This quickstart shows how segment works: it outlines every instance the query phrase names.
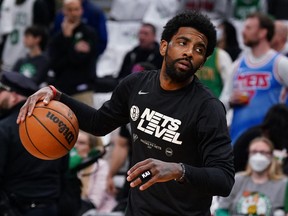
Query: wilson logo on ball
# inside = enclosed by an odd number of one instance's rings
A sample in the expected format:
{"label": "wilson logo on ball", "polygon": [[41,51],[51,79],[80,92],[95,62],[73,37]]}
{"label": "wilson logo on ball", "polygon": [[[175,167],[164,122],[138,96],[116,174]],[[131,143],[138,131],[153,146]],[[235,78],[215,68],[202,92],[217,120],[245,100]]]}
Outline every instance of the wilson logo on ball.
{"label": "wilson logo on ball", "polygon": [[56,124],[58,124],[59,129],[58,131],[63,134],[63,135],[69,144],[71,144],[75,137],[75,136],[72,131],[71,132],[65,123],[64,123],[56,116],[49,111],[48,112],[46,116],[48,118],[53,122]]}

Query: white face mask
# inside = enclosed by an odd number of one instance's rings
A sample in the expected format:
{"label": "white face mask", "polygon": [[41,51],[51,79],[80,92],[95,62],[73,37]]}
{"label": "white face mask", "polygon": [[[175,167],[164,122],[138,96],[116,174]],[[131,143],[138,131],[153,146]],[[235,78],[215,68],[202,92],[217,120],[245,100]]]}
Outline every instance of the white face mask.
{"label": "white face mask", "polygon": [[259,153],[257,153],[249,157],[249,163],[253,171],[260,172],[264,171],[270,164],[271,163],[271,159],[264,155]]}

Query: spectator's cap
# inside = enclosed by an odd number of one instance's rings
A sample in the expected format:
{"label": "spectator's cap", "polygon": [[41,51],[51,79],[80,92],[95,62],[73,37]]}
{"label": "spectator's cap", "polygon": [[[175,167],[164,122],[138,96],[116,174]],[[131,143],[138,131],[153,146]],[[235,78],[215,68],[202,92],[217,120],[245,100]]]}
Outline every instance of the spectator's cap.
{"label": "spectator's cap", "polygon": [[2,72],[0,80],[0,89],[8,91],[12,91],[24,96],[29,96],[39,89],[36,83],[31,79],[19,73],[15,72],[8,72],[4,71],[6,72]]}

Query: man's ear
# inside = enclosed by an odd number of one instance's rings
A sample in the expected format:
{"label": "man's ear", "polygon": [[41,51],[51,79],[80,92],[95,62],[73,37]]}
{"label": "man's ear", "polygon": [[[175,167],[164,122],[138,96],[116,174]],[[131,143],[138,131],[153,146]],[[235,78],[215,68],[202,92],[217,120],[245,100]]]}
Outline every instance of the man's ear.
{"label": "man's ear", "polygon": [[168,46],[168,42],[164,40],[161,40],[160,45],[160,49],[159,47],[160,51],[160,53],[163,57],[165,54]]}
{"label": "man's ear", "polygon": [[263,28],[263,29],[260,30],[260,34],[262,38],[266,38],[268,33],[268,30]]}

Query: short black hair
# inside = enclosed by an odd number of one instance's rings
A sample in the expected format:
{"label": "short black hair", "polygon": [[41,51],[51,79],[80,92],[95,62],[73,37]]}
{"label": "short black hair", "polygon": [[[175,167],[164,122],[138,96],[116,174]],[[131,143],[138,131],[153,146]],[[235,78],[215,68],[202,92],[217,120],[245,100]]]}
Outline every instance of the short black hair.
{"label": "short black hair", "polygon": [[206,57],[210,56],[213,52],[216,45],[216,31],[215,27],[207,16],[200,13],[201,12],[195,11],[185,11],[181,13],[170,19],[164,27],[164,31],[162,33],[161,40],[166,40],[164,41],[170,42],[172,38],[178,31],[180,27],[190,27],[195,29],[206,36],[208,40],[207,50],[206,53]]}
{"label": "short black hair", "polygon": [[267,30],[267,34],[266,37],[269,42],[271,41],[274,35],[275,30],[274,21],[271,16],[268,15],[260,12],[254,12],[250,14],[245,18],[257,18],[259,21],[260,28],[263,28]]}
{"label": "short black hair", "polygon": [[42,52],[44,50],[47,44],[48,38],[48,32],[46,28],[38,25],[35,25],[27,27],[24,33],[24,35],[32,35],[34,37],[39,37],[41,38],[40,45],[39,43],[41,50],[42,48]]}

